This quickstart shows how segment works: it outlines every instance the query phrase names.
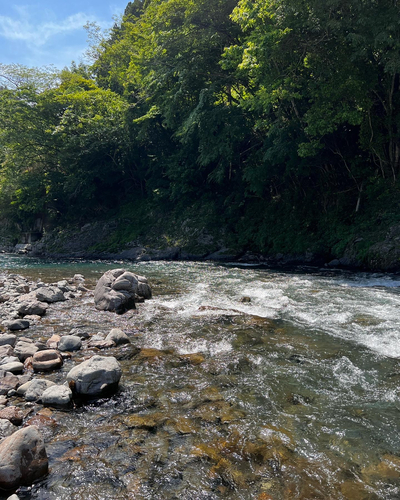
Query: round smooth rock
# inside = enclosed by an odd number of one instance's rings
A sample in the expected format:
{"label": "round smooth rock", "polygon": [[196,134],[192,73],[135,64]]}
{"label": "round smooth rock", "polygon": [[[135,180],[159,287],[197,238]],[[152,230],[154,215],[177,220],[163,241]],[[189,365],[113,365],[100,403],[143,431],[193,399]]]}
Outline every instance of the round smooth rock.
{"label": "round smooth rock", "polygon": [[116,390],[122,374],[121,367],[115,357],[105,357],[96,355],[71,369],[67,376],[67,380],[70,386],[76,393],[88,396],[97,396],[112,392]]}
{"label": "round smooth rock", "polygon": [[42,397],[42,403],[47,406],[51,406],[58,407],[67,406],[71,403],[72,397],[72,391],[68,386],[64,385],[57,385],[50,387],[43,392]]}
{"label": "round smooth rock", "polygon": [[5,370],[0,370],[0,395],[6,395],[11,390],[16,389],[19,383],[19,379],[16,376],[9,372],[3,371]]}
{"label": "round smooth rock", "polygon": [[117,345],[125,344],[130,343],[130,340],[128,336],[120,329],[115,328],[110,331],[105,340],[108,341],[112,341]]}
{"label": "round smooth rock", "polygon": [[36,426],[29,426],[17,431],[0,442],[0,489],[7,491],[15,489],[21,486],[29,486],[36,480],[42,477],[48,473],[48,459],[41,434]]}
{"label": "round smooth rock", "polygon": [[6,321],[2,324],[11,331],[19,330],[23,330],[29,328],[30,324],[31,323],[27,320],[21,319],[17,319],[13,320]]}
{"label": "round smooth rock", "polygon": [[46,349],[48,350],[39,351],[34,354],[32,360],[32,366],[35,372],[45,372],[55,370],[60,368],[63,364],[63,360],[59,352],[53,349]]}
{"label": "round smooth rock", "polygon": [[32,356],[38,351],[38,347],[31,342],[23,340],[19,340],[21,341],[18,341],[14,348],[14,352],[15,354],[22,362],[26,360],[28,357]]}
{"label": "round smooth rock", "polygon": [[29,384],[24,396],[26,401],[37,401],[41,400],[42,395],[45,390],[50,387],[54,385],[54,382],[49,381],[44,379],[33,379]]}
{"label": "round smooth rock", "polygon": [[4,334],[0,334],[0,346],[5,345],[7,345],[14,346],[16,341],[16,335],[9,333],[2,333]]}
{"label": "round smooth rock", "polygon": [[82,346],[82,342],[80,337],[73,335],[66,335],[61,337],[59,342],[58,345],[58,349],[61,351],[75,351],[81,349]]}
{"label": "round smooth rock", "polygon": [[14,374],[22,373],[22,372],[24,368],[24,364],[18,361],[14,361],[16,362],[11,362],[0,365],[1,369],[5,371],[10,372]]}

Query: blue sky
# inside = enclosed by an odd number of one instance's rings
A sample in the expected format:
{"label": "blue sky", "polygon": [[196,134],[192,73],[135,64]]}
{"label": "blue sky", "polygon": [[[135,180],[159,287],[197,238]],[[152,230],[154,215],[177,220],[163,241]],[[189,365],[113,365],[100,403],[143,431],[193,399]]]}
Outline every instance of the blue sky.
{"label": "blue sky", "polygon": [[78,63],[83,59],[84,53],[87,48],[87,33],[83,26],[87,21],[96,22],[104,29],[110,28],[114,22],[112,17],[121,15],[129,0],[38,0],[0,0],[0,63],[7,64],[17,63],[31,67],[36,66],[54,65],[61,69],[65,66],[69,66],[72,60]]}

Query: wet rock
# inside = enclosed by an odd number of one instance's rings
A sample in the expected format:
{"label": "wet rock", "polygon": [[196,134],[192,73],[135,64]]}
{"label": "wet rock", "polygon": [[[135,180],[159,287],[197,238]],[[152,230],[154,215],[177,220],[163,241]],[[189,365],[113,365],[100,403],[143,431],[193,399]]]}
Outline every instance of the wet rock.
{"label": "wet rock", "polygon": [[0,395],[6,395],[10,390],[15,389],[16,389],[19,383],[19,381],[18,377],[17,377],[11,373],[3,370],[0,370]]}
{"label": "wet rock", "polygon": [[21,340],[19,341],[18,341],[14,348],[14,352],[15,354],[22,362],[26,360],[28,357],[32,356],[39,350],[37,346],[30,341],[26,340]]}
{"label": "wet rock", "polygon": [[19,330],[23,330],[29,328],[30,324],[31,323],[27,320],[21,319],[15,319],[11,320],[7,320],[3,322],[3,325],[7,328],[12,331]]}
{"label": "wet rock", "polygon": [[118,345],[130,343],[130,339],[129,338],[122,330],[118,329],[115,328],[110,331],[105,340],[107,341],[111,341],[115,343],[115,345]]}
{"label": "wet rock", "polygon": [[21,410],[18,408],[14,406],[10,406],[0,410],[0,419],[6,419],[10,421],[13,425],[18,426],[22,425],[23,420],[24,416]]}
{"label": "wet rock", "polygon": [[0,346],[7,345],[14,346],[16,341],[16,335],[8,333],[3,333],[5,334],[0,334]]}
{"label": "wet rock", "polygon": [[7,491],[14,489],[22,485],[27,486],[31,485],[34,481],[46,475],[48,471],[48,461],[46,452],[41,434],[36,426],[29,426],[18,431],[0,442],[0,489]]}
{"label": "wet rock", "polygon": [[71,403],[72,397],[72,391],[68,386],[64,385],[56,385],[51,387],[50,387],[43,392],[42,397],[42,403],[47,406],[60,407],[67,406]]}
{"label": "wet rock", "polygon": [[13,434],[17,429],[15,425],[14,425],[7,419],[1,419],[0,417],[0,439],[2,439]]}
{"label": "wet rock", "polygon": [[13,356],[14,352],[14,349],[9,345],[2,345],[4,346],[0,346],[0,359],[9,356]]}
{"label": "wet rock", "polygon": [[[96,309],[111,311],[119,313],[123,313],[130,309],[135,309],[135,296],[151,296],[151,292],[150,288],[147,284],[147,280],[123,269],[117,269],[108,271],[102,276],[98,282],[94,292],[94,298]],[[139,282],[144,286],[139,289]]]}
{"label": "wet rock", "polygon": [[82,346],[82,342],[80,337],[73,335],[66,335],[61,337],[59,342],[58,343],[58,349],[61,351],[75,351],[81,349]]}
{"label": "wet rock", "polygon": [[74,391],[79,394],[90,396],[96,396],[112,392],[116,390],[122,374],[121,368],[115,357],[104,357],[96,355],[73,368],[67,375],[67,380]]}
{"label": "wet rock", "polygon": [[63,292],[57,287],[53,286],[49,286],[47,287],[43,287],[38,290],[35,292],[36,296],[37,299],[42,302],[52,303],[61,301],[65,301],[66,299]]}
{"label": "wet rock", "polygon": [[18,304],[17,309],[18,314],[22,316],[33,315],[39,316],[43,316],[46,312],[48,307],[47,303],[36,300],[23,300]]}
{"label": "wet rock", "polygon": [[35,379],[30,382],[28,382],[28,386],[25,392],[24,396],[26,401],[37,401],[41,400],[42,395],[45,390],[50,387],[55,383],[48,380],[42,379]]}
{"label": "wet rock", "polygon": [[18,361],[13,361],[15,362],[11,362],[0,365],[0,368],[5,371],[15,374],[22,373],[22,372],[24,368],[24,364]]}
{"label": "wet rock", "polygon": [[32,364],[34,371],[39,372],[39,371],[43,372],[55,370],[59,369],[63,364],[63,360],[60,354],[56,350],[52,349],[41,351],[35,353],[32,359]]}
{"label": "wet rock", "polygon": [[48,348],[53,349],[57,349],[59,341],[60,341],[61,337],[58,335],[54,334],[51,338],[47,340],[46,345]]}

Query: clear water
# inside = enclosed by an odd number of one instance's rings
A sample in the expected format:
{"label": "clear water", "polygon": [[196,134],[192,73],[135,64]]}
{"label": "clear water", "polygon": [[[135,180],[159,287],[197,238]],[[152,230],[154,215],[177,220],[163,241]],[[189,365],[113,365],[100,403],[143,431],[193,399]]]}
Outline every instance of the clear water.
{"label": "clear water", "polygon": [[[61,499],[132,499],[352,499],[400,499],[400,278],[394,275],[337,272],[311,269],[282,271],[206,263],[154,262],[136,264],[116,262],[47,262],[26,258],[1,256],[0,267],[47,282],[83,273],[90,288],[107,268],[124,267],[149,278],[155,297],[138,307],[138,314],[117,315],[95,311],[90,293],[86,298],[53,306],[42,324],[28,333],[45,340],[53,333],[64,333],[77,324],[94,333],[119,326],[131,335],[133,344],[143,350],[137,355],[124,346],[103,353],[120,357],[124,376],[120,392],[108,400],[86,403],[70,412],[43,410],[37,405],[29,416],[40,425],[45,437],[52,472],[31,489],[21,489],[20,498]],[[52,380],[62,381],[67,371],[87,353],[77,353]]]}

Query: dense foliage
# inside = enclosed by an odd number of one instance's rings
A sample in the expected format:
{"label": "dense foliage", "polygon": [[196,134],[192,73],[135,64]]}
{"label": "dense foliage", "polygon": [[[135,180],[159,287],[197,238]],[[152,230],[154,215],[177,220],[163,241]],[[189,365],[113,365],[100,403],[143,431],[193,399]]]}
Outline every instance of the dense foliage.
{"label": "dense foliage", "polygon": [[114,26],[109,35],[90,48],[95,61],[91,67],[73,65],[55,78],[53,70],[39,71],[13,66],[1,66],[0,151],[1,168],[0,205],[2,216],[27,227],[40,215],[49,226],[68,220],[82,220],[98,217],[144,200],[163,211],[184,213],[198,206],[217,215],[231,245],[266,252],[304,251],[309,248],[333,251],[363,228],[398,222],[400,158],[400,9],[397,0],[137,0],[128,3],[121,23]]}

